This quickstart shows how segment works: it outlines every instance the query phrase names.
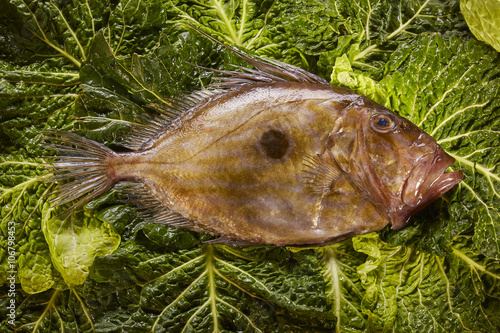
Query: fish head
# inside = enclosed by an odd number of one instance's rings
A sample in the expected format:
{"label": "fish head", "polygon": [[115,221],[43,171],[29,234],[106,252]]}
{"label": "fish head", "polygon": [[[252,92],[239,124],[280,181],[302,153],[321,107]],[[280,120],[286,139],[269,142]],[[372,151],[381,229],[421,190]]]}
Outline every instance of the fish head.
{"label": "fish head", "polygon": [[342,112],[329,135],[327,141],[326,148],[341,170],[349,174],[352,180],[366,195],[371,202],[375,204],[380,212],[386,215],[391,224],[392,229],[399,229],[406,225],[410,217],[448,191],[462,180],[464,174],[459,170],[446,173],[445,171],[455,160],[443,150],[436,140],[410,121],[371,101],[363,99],[362,103],[353,103]]}

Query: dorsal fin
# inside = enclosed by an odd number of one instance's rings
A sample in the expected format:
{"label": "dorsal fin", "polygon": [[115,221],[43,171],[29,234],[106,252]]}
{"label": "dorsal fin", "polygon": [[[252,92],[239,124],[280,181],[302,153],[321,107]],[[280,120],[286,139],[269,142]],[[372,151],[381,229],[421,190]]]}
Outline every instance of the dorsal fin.
{"label": "dorsal fin", "polygon": [[141,117],[143,124],[133,126],[131,131],[126,138],[125,137],[121,143],[123,146],[132,150],[138,150],[145,147],[147,142],[154,138],[156,138],[160,132],[181,114],[187,111],[212,96],[219,94],[222,90],[214,89],[210,90],[205,90],[195,91],[190,94],[166,99],[167,103],[152,103],[145,106],[157,112],[157,114],[153,115],[149,113],[145,113]]}
{"label": "dorsal fin", "polygon": [[224,44],[206,33],[190,25],[190,27],[207,38],[232,52],[257,69],[256,70],[235,66],[245,72],[208,69],[217,73],[228,75],[228,77],[214,77],[214,79],[223,82],[213,86],[228,88],[236,87],[245,84],[286,81],[327,85],[330,85],[327,81],[320,77],[305,70],[295,66],[275,60],[262,58],[258,56],[250,57],[242,51]]}
{"label": "dorsal fin", "polygon": [[252,71],[248,69],[239,67],[242,69],[251,72],[253,75],[260,76],[264,75],[275,78],[275,80],[298,82],[304,83],[323,84],[330,85],[327,81],[320,77],[298,67],[272,59],[266,59],[259,57],[252,58],[239,51],[231,49],[233,48],[227,47],[234,52],[244,60],[256,68],[257,68],[257,71]]}
{"label": "dorsal fin", "polygon": [[235,88],[245,85],[260,83],[284,82],[286,81],[315,84],[330,85],[327,81],[320,77],[298,67],[274,60],[270,59],[265,59],[257,56],[251,57],[244,53],[244,52],[220,42],[211,36],[191,26],[196,31],[212,41],[221,45],[254,67],[254,69],[238,66],[234,66],[242,71],[220,70],[199,66],[199,67],[225,76],[216,76],[212,78],[218,82],[211,84],[210,87],[219,89],[202,90],[194,92],[190,94],[167,99],[167,103],[155,103],[146,105],[147,107],[156,111],[159,115],[145,115],[142,117],[144,124],[134,126],[131,133],[123,140],[122,145],[129,149],[136,150],[147,147],[147,142],[153,138],[157,137],[160,132],[181,114],[189,110],[204,101],[208,98],[222,93],[226,90]]}

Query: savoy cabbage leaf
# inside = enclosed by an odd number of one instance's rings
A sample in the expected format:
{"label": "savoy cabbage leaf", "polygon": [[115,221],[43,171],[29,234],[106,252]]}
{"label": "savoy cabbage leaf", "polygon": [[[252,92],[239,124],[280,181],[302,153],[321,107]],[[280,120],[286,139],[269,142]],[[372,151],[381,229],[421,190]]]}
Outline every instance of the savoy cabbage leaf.
{"label": "savoy cabbage leaf", "polygon": [[[500,225],[498,208],[500,201],[500,107],[499,54],[470,35],[456,0],[287,1],[180,0],[80,1],[0,0],[0,151],[0,319],[0,331],[33,332],[73,331],[96,332],[352,332],[495,332],[500,330]],[[246,51],[296,65],[371,98],[413,121],[434,137],[457,162],[450,169],[463,169],[466,178],[457,188],[417,215],[408,227],[360,236],[331,246],[306,249],[267,247],[234,248],[204,243],[209,236],[142,221],[132,208],[122,204],[112,190],[64,220],[47,201],[54,186],[44,184],[48,151],[40,145],[43,129],[72,130],[117,149],[132,124],[141,124],[144,113],[153,112],[148,105],[210,84],[211,73],[194,65],[229,70],[241,60],[192,30],[189,25]]]}

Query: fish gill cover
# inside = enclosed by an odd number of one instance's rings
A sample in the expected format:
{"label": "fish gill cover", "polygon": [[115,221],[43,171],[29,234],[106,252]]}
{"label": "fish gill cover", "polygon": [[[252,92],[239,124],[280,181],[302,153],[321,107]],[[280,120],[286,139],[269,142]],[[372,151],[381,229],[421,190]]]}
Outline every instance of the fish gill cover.
{"label": "fish gill cover", "polygon": [[[500,326],[500,55],[494,49],[475,39],[468,29],[456,0],[307,0],[241,1],[80,0],[0,0],[0,235],[0,332],[385,332],[499,332]],[[457,162],[450,169],[463,169],[465,176],[461,184],[415,217],[409,226],[397,231],[386,229],[329,246],[305,249],[266,247],[234,248],[203,243],[208,236],[141,221],[132,208],[121,204],[113,190],[64,220],[57,216],[65,207],[51,208],[46,195],[55,188],[44,183],[47,151],[41,145],[41,132],[50,129],[70,130],[114,148],[148,109],[147,105],[210,84],[211,73],[191,64],[229,70],[241,60],[192,30],[189,25],[248,52],[293,64],[371,98],[414,122],[434,137]]]}

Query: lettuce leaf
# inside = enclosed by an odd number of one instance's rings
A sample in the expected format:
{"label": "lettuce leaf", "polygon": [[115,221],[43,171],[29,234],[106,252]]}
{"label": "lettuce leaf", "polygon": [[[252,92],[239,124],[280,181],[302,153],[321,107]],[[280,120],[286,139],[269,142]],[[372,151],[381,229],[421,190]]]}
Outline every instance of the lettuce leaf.
{"label": "lettuce leaf", "polygon": [[[498,332],[500,327],[500,105],[500,55],[470,35],[456,0],[373,0],[233,1],[217,0],[183,1],[140,0],[124,1],[0,0],[0,179],[0,314],[2,331],[169,332],[368,332],[455,331]],[[140,123],[148,104],[210,84],[211,73],[193,65],[231,70],[240,60],[190,29],[189,24],[245,51],[294,64],[376,100],[417,124],[433,136],[458,161],[450,168],[464,170],[465,179],[457,188],[416,216],[408,227],[360,236],[331,246],[306,249],[267,247],[234,248],[204,243],[209,236],[144,222],[133,209],[120,203],[114,190],[104,194],[64,221],[47,202],[53,187],[44,183],[46,156],[51,153],[39,145],[43,129],[69,129],[117,149],[133,123]],[[9,288],[13,269],[16,283],[14,295]],[[15,318],[10,317],[9,304],[16,303]]]}

